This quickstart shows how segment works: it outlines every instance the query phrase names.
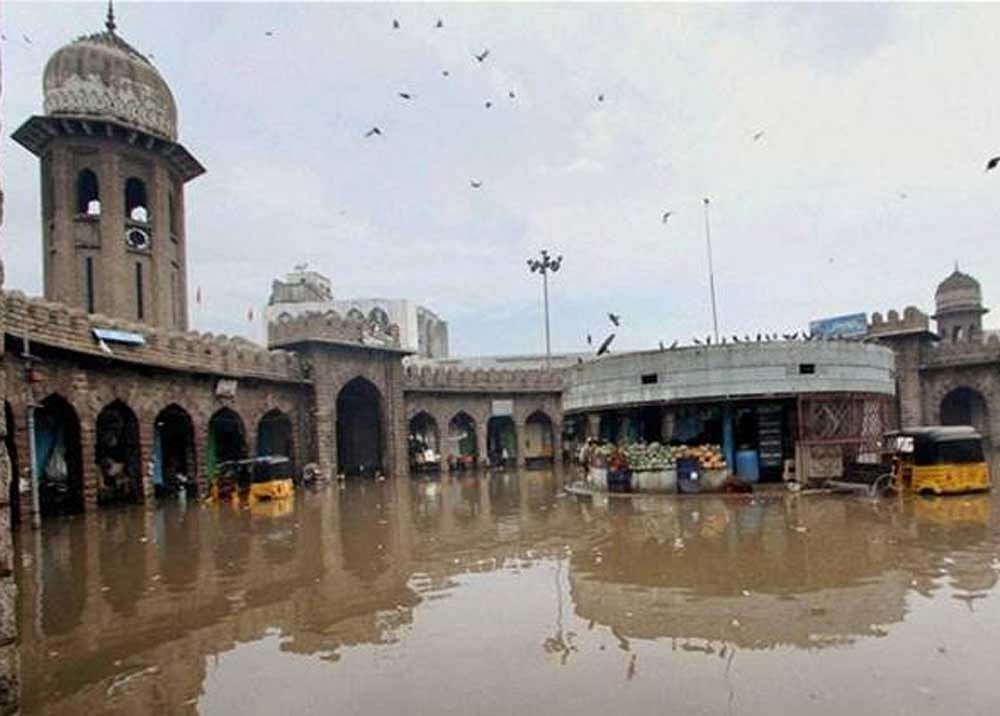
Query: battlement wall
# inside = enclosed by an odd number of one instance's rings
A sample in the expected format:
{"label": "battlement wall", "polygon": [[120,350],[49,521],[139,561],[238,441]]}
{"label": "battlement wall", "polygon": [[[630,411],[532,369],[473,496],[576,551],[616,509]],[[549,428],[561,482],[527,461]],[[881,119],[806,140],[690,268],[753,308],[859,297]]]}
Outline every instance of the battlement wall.
{"label": "battlement wall", "polygon": [[526,370],[440,368],[431,366],[407,366],[404,371],[404,391],[424,391],[484,393],[561,393],[565,386],[565,371],[540,369]]}
{"label": "battlement wall", "polygon": [[882,335],[896,335],[910,333],[930,332],[929,316],[914,306],[907,306],[903,311],[902,318],[897,310],[889,310],[885,317],[879,312],[872,313],[869,325],[869,334],[874,337]]}
{"label": "battlement wall", "polygon": [[400,340],[400,330],[398,325],[378,320],[372,316],[366,318],[344,317],[335,311],[330,310],[322,312],[313,311],[293,316],[285,311],[268,324],[268,345],[272,347],[286,346],[304,342],[329,342],[377,349],[403,351]]}
{"label": "battlement wall", "polygon": [[[167,331],[98,314],[88,314],[81,309],[27,296],[17,290],[2,294],[6,305],[6,333],[19,338],[29,337],[32,342],[107,359],[139,363],[168,369],[207,373],[236,377],[253,377],[265,380],[304,382],[305,376],[300,358],[290,351],[269,350],[243,338],[209,333]],[[109,344],[110,354],[103,350],[93,334],[95,328],[134,332],[143,336],[146,345],[136,346]]]}

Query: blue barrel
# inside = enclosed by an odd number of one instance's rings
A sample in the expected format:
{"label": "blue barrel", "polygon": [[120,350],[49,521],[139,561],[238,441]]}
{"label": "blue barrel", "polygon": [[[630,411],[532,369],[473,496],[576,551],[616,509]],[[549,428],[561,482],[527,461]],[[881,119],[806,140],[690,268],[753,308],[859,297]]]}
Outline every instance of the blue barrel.
{"label": "blue barrel", "polygon": [[743,481],[755,483],[759,481],[759,464],[758,455],[756,450],[738,450],[735,455],[736,463],[736,475]]}
{"label": "blue barrel", "polygon": [[700,464],[699,460],[690,458],[677,459],[677,484],[679,492],[691,494],[699,492],[701,487],[700,472]]}

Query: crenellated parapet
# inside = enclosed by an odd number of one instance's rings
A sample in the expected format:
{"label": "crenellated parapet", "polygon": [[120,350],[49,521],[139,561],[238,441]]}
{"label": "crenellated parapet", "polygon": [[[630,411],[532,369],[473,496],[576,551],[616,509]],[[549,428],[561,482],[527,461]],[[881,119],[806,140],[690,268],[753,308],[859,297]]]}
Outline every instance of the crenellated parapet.
{"label": "crenellated parapet", "polygon": [[401,345],[398,325],[379,320],[374,315],[368,318],[341,315],[335,311],[308,312],[293,316],[285,311],[268,324],[268,345],[272,347],[288,346],[312,342],[327,343],[401,352],[405,352]]}
{"label": "crenellated parapet", "polygon": [[473,393],[561,393],[565,386],[565,372],[557,369],[536,369],[524,370],[494,369],[468,369],[449,367],[425,366],[406,366],[404,373],[404,391],[464,392]]}
{"label": "crenellated parapet", "polygon": [[921,354],[920,368],[940,368],[983,365],[988,364],[1000,364],[1000,337],[992,333],[984,340],[955,342],[943,341],[932,344]]}
{"label": "crenellated parapet", "polygon": [[929,316],[914,306],[908,306],[903,310],[902,318],[897,310],[889,310],[885,317],[879,312],[872,313],[869,328],[869,336],[874,337],[887,337],[911,334],[930,333]]}
{"label": "crenellated parapet", "polygon": [[[98,314],[89,314],[80,309],[11,291],[4,294],[7,312],[6,333],[17,338],[27,337],[34,343],[108,359],[138,363],[170,369],[235,377],[252,377],[265,380],[305,382],[305,375],[301,359],[294,353],[282,350],[269,350],[243,338],[207,333],[169,331]],[[94,329],[109,329],[141,334],[144,345],[107,344],[103,348],[94,335]]]}

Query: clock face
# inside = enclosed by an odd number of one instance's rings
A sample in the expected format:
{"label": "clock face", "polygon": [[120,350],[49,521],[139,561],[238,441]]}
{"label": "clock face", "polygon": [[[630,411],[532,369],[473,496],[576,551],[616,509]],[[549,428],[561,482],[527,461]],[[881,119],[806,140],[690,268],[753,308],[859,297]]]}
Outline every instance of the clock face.
{"label": "clock face", "polygon": [[148,234],[141,229],[133,228],[127,231],[126,236],[126,244],[130,249],[139,250],[145,250],[149,248],[150,242]]}

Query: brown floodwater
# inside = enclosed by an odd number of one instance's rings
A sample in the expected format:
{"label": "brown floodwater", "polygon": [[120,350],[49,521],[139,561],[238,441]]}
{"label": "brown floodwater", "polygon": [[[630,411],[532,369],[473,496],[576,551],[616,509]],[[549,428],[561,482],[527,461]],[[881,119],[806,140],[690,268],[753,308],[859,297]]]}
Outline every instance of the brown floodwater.
{"label": "brown floodwater", "polygon": [[289,503],[244,510],[195,503],[112,509],[45,524],[40,534],[22,527],[17,536],[23,699],[25,714],[571,714],[583,716],[617,714],[994,714],[1000,711],[1000,687],[994,675],[1000,660],[1000,512],[992,495],[938,499],[871,499],[787,494],[591,499],[565,496],[560,473],[542,471],[348,484],[301,492]]}

